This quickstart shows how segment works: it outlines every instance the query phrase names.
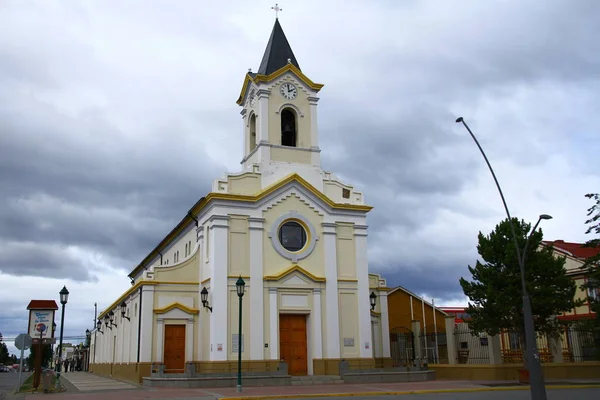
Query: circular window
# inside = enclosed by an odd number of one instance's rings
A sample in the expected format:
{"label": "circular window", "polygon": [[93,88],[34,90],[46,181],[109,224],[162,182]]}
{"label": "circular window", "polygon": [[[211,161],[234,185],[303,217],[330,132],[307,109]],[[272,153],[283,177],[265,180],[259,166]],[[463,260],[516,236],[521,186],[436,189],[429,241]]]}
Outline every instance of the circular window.
{"label": "circular window", "polygon": [[307,236],[306,231],[303,226],[299,223],[295,221],[289,221],[280,226],[279,233],[279,240],[284,249],[291,252],[296,252],[302,250],[306,244],[307,240]]}

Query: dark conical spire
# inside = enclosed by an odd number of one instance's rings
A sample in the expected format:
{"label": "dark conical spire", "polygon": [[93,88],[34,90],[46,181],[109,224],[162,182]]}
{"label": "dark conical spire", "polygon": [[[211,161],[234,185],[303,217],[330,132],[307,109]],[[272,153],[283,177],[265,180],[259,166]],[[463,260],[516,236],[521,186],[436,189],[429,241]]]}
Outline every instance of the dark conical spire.
{"label": "dark conical spire", "polygon": [[276,19],[271,35],[264,54],[257,74],[268,75],[287,65],[289,58],[294,66],[300,69],[299,65],[288,42],[278,19]]}

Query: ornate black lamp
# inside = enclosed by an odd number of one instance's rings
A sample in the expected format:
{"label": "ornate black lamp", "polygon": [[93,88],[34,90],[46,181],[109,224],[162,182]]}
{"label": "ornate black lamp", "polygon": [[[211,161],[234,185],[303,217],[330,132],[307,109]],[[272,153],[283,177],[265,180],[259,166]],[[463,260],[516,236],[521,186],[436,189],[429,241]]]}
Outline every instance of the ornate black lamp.
{"label": "ornate black lamp", "polygon": [[99,318],[96,325],[96,327],[98,332],[102,333],[103,335],[103,331],[101,330],[102,324],[101,320]]}
{"label": "ornate black lamp", "polygon": [[213,311],[212,307],[209,306],[208,301],[208,291],[205,286],[203,288],[201,292],[201,299],[203,306],[203,307],[208,309],[212,312]]}
{"label": "ornate black lamp", "polygon": [[372,291],[369,297],[370,299],[371,310],[374,310],[376,305],[377,297],[377,295]]}
{"label": "ornate black lamp", "polygon": [[126,312],[127,306],[124,300],[120,305],[122,318],[127,319],[129,321],[130,321],[130,317],[126,316]]}
{"label": "ornate black lamp", "polygon": [[109,319],[111,324],[111,326],[117,327],[117,325],[118,324],[114,323],[114,315],[113,311],[110,311],[108,315],[109,315]]}

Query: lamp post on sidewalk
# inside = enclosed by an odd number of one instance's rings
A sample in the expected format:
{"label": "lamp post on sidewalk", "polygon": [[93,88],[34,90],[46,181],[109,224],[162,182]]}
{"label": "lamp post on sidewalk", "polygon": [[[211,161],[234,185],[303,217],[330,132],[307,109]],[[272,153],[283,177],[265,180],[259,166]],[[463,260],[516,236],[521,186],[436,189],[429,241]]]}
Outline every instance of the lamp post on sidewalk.
{"label": "lamp post on sidewalk", "polygon": [[59,356],[58,360],[59,360],[57,376],[56,385],[57,388],[60,387],[60,375],[62,367],[62,350],[63,338],[64,326],[65,306],[68,301],[69,292],[64,285],[63,288],[59,293],[60,297],[60,302],[62,306],[61,317],[61,324],[59,344]]}
{"label": "lamp post on sidewalk", "polygon": [[[530,299],[526,286],[524,269],[525,253],[531,234],[527,239],[524,251],[522,257],[519,247],[515,227],[512,219],[499,183],[485,153],[474,135],[462,117],[456,118],[456,123],[462,123],[478,147],[492,175],[502,200],[508,219],[512,234],[521,275],[521,279],[524,321],[524,326],[526,341],[526,349],[530,378],[530,391],[532,400],[546,400],[547,398],[542,370],[536,340],[535,330]],[[532,232],[533,233],[542,219],[548,219],[553,218],[543,213],[539,218]]]}
{"label": "lamp post on sidewalk", "polygon": [[237,387],[237,392],[242,392],[241,364],[242,356],[242,299],[244,295],[245,287],[245,282],[241,276],[240,276],[236,282],[237,294],[239,298],[239,319],[238,342],[238,364]]}

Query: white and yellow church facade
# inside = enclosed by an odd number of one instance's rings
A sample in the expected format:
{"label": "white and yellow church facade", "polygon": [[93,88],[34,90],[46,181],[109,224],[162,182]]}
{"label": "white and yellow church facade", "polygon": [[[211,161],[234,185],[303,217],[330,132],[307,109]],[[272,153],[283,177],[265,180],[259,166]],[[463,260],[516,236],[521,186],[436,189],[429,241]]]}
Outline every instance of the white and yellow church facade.
{"label": "white and yellow church facade", "polygon": [[[367,214],[371,209],[364,201],[363,194],[321,168],[317,114],[318,95],[323,85],[315,83],[302,73],[277,19],[258,72],[246,73],[238,103],[242,108],[244,143],[243,171],[214,180],[211,192],[197,202],[174,228],[129,275],[133,286],[99,315],[98,328],[91,334],[91,371],[139,381],[158,365],[165,372],[182,372],[192,364],[196,372],[227,372],[235,369],[240,343],[244,371],[271,371],[284,361],[290,375],[338,375],[340,360],[360,362],[364,366],[386,365],[390,357],[386,281],[377,274],[369,274],[367,251]],[[240,277],[245,281],[245,290],[242,299],[242,338],[238,341],[239,305],[236,282]]]}

